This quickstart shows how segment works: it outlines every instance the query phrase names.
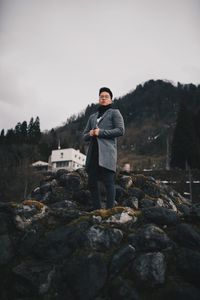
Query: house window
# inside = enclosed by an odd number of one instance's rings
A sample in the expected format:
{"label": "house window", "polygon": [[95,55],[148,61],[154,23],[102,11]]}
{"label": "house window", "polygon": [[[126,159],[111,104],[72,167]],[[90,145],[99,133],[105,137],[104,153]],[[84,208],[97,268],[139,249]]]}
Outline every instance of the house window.
{"label": "house window", "polygon": [[58,168],[62,168],[70,166],[69,165],[69,161],[60,161],[56,163],[56,167]]}

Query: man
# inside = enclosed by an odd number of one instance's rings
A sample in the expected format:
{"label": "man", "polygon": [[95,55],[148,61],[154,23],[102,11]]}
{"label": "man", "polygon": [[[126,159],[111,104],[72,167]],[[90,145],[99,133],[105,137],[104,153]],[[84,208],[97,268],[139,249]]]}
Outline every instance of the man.
{"label": "man", "polygon": [[83,139],[90,142],[87,154],[86,163],[86,170],[88,174],[88,184],[91,194],[93,205],[93,209],[100,209],[101,205],[98,181],[101,180],[105,184],[107,201],[106,206],[108,208],[112,208],[115,200],[115,177],[117,158],[117,137],[124,135],[124,120],[119,110],[111,107],[113,95],[110,89],[106,87],[102,87],[99,91],[99,104],[98,111],[90,116],[83,133]]}

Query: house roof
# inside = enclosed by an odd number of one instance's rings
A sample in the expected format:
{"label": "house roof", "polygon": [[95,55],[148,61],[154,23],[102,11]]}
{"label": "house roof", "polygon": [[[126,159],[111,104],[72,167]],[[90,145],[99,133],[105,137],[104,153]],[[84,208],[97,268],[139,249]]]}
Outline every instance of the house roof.
{"label": "house roof", "polygon": [[32,166],[48,166],[48,163],[43,161],[39,161],[32,163]]}

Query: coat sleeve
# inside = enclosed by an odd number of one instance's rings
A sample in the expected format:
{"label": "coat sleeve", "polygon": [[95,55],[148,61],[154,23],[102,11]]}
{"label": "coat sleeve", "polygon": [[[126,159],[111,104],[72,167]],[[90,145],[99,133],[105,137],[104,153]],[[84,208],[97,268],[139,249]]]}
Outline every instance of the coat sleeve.
{"label": "coat sleeve", "polygon": [[84,141],[90,141],[91,140],[91,136],[89,135],[89,131],[92,129],[91,124],[91,117],[90,117],[83,132],[83,136],[82,136]]}
{"label": "coat sleeve", "polygon": [[124,135],[125,131],[124,122],[123,118],[119,110],[118,109],[114,109],[116,110],[113,110],[112,120],[113,124],[113,129],[100,129],[99,136],[97,137],[102,138],[113,138],[118,137]]}

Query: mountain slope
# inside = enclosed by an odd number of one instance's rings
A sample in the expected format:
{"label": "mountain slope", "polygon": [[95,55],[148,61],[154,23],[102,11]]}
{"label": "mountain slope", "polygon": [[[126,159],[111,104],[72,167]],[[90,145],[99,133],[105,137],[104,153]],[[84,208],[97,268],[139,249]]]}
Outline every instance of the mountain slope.
{"label": "mountain slope", "polygon": [[[186,105],[188,109],[195,113],[200,109],[200,86],[196,86],[192,84],[186,85],[179,84],[175,87],[171,82],[160,80],[150,80],[142,85],[138,85],[135,90],[120,98],[113,100],[113,107],[119,109],[123,115],[126,127],[126,134],[119,139],[119,165],[121,166],[125,163],[130,163],[132,168],[164,168],[169,161],[173,132],[176,125],[177,115],[181,104]],[[84,151],[83,145],[81,139],[81,134],[90,115],[97,110],[98,104],[92,104],[87,106],[86,110],[80,114],[69,119],[64,126],[56,129],[54,133],[56,135],[56,139],[60,139],[62,147],[71,147],[80,148]]]}

